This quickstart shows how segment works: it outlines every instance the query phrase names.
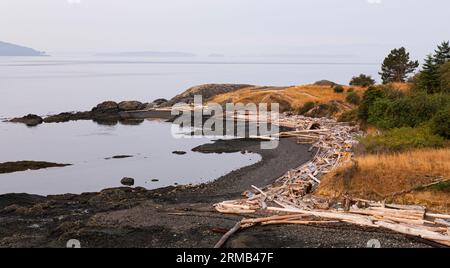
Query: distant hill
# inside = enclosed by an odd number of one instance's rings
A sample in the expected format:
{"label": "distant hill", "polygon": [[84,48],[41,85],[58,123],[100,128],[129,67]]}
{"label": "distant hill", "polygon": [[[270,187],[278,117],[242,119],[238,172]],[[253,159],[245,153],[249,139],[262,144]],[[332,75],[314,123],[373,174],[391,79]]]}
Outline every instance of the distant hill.
{"label": "distant hill", "polygon": [[38,51],[31,48],[26,47],[0,41],[0,56],[45,56],[47,55],[43,52]]}
{"label": "distant hill", "polygon": [[161,57],[159,58],[166,57],[195,57],[196,55],[191,53],[179,52],[168,52],[148,51],[143,51],[141,52],[129,52],[109,53],[99,53],[95,55],[98,56],[106,56],[127,57],[156,57],[154,58]]}

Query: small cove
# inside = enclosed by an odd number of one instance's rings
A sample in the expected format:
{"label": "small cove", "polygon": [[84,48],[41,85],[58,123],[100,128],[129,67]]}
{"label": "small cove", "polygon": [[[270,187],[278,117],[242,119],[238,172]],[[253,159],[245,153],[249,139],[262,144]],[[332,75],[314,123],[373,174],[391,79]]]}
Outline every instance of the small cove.
{"label": "small cove", "polygon": [[[159,188],[177,184],[182,185],[205,183],[218,178],[234,170],[257,163],[261,160],[261,155],[250,153],[206,154],[190,151],[195,147],[212,141],[212,139],[203,137],[175,139],[171,134],[171,124],[155,120],[146,120],[138,125],[125,125],[119,124],[110,126],[100,125],[90,121],[81,121],[58,124],[45,124],[30,128],[20,124],[0,123],[0,149],[0,162],[31,160],[73,164],[72,166],[20,172],[5,174],[0,174],[0,194],[13,193],[24,193],[46,195],[71,193],[78,194],[85,192],[96,192],[106,188],[117,187],[121,186],[120,181],[123,177],[130,177],[135,179],[135,185],[149,189]],[[174,154],[173,151],[182,151],[187,153],[182,155]],[[113,156],[133,156],[125,158],[113,158]]]}

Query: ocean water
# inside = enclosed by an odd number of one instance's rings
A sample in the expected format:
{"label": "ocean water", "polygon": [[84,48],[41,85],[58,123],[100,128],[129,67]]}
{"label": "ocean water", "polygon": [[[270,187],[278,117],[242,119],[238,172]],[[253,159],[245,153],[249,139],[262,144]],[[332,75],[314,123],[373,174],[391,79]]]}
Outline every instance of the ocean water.
{"label": "ocean water", "polygon": [[[135,177],[136,185],[151,189],[177,184],[193,184],[211,181],[236,169],[253,164],[262,159],[258,154],[208,154],[190,152],[193,147],[212,141],[206,138],[190,139],[175,139],[171,136],[170,124],[156,121],[148,121],[136,126],[125,125],[105,126],[85,121],[56,124],[46,124],[31,128],[20,124],[4,123],[3,119],[34,113],[42,116],[67,111],[78,111],[89,110],[98,103],[107,100],[138,100],[147,103],[161,97],[170,98],[192,86],[208,83],[240,83],[260,85],[286,86],[312,83],[323,78],[346,84],[352,76],[361,73],[376,75],[378,64],[352,62],[343,60],[336,62],[291,59],[235,58],[186,58],[180,59],[108,57],[86,57],[63,56],[59,57],[0,57],[0,162],[31,160],[73,164],[73,166],[0,175],[0,193],[27,193],[43,195],[100,191],[105,188],[120,186],[120,180],[124,177]],[[109,160],[104,159],[117,155],[133,155],[132,158]],[[173,155],[172,151],[188,151],[187,155]]]}
{"label": "ocean water", "polygon": [[[11,193],[27,193],[45,195],[54,194],[94,192],[107,188],[121,186],[120,180],[124,177],[134,178],[137,186],[153,189],[178,184],[196,184],[210,181],[226,174],[236,169],[256,163],[261,160],[261,156],[252,153],[206,154],[190,151],[196,146],[211,142],[208,138],[192,138],[174,139],[171,134],[171,124],[153,120],[146,120],[142,124],[133,126],[118,124],[114,126],[99,125],[90,121],[83,121],[58,124],[47,124],[31,128],[25,126],[21,124],[5,123],[0,123],[0,163],[10,161],[35,160],[69,164],[73,166],[4,174],[0,174],[0,194]],[[134,157],[122,159],[106,159],[119,155],[130,155]],[[186,151],[187,155],[174,155],[173,151]]]}
{"label": "ocean water", "polygon": [[260,85],[286,86],[310,83],[323,79],[328,79],[340,83],[348,83],[352,76],[362,73],[370,74],[377,78],[379,64],[351,62],[351,60],[326,60],[274,58],[167,58],[160,58],[96,57],[85,57],[63,56],[61,57],[0,57],[0,118],[12,117],[32,113],[44,115],[66,111],[86,110],[105,100],[136,100],[148,102],[161,97],[170,98],[192,86],[208,83],[240,83]]}

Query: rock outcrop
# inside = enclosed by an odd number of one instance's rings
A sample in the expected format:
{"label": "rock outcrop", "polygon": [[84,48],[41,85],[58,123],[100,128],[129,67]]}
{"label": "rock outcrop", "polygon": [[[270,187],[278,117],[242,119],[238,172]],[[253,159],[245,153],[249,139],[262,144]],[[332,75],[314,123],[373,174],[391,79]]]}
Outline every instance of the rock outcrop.
{"label": "rock outcrop", "polygon": [[119,111],[132,111],[141,110],[146,108],[146,105],[138,101],[123,101],[118,104],[118,107]]}
{"label": "rock outcrop", "polygon": [[15,118],[9,121],[9,122],[16,123],[21,123],[25,124],[30,127],[36,126],[43,123],[43,118],[39,116],[32,114],[30,114],[20,118]]}
{"label": "rock outcrop", "polygon": [[316,82],[315,81],[314,85],[321,86],[328,86],[333,87],[339,84],[336,83],[328,80],[321,80]]}
{"label": "rock outcrop", "polygon": [[0,163],[0,174],[12,173],[17,172],[31,170],[36,170],[49,168],[58,167],[63,167],[70,166],[70,164],[62,164],[46,162],[38,161],[20,161],[16,162],[12,162]]}
{"label": "rock outcrop", "polygon": [[241,84],[204,84],[206,85],[195,86],[176,96],[162,106],[167,107],[172,106],[177,103],[185,103],[190,104],[194,102],[194,96],[199,95],[203,96],[203,102],[217,95],[233,92],[244,88],[251,87],[251,85]]}
{"label": "rock outcrop", "polygon": [[135,180],[132,178],[125,177],[125,179],[124,177],[121,181],[121,184],[127,186],[133,186],[135,184]]}

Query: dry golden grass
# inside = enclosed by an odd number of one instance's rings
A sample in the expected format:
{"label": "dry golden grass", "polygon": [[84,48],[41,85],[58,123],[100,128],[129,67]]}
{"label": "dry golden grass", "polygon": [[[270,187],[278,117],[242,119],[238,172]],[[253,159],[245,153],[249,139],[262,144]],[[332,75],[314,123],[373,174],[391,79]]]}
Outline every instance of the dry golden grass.
{"label": "dry golden grass", "polygon": [[450,192],[444,192],[433,190],[423,190],[421,191],[417,191],[397,196],[391,200],[392,202],[400,204],[404,204],[419,205],[426,206],[430,210],[437,212],[444,213],[450,213]]}
{"label": "dry golden grass", "polygon": [[411,84],[405,83],[392,83],[389,85],[393,87],[392,88],[405,92],[407,92],[411,90]]}
{"label": "dry golden grass", "polygon": [[437,191],[440,194],[431,195],[429,189],[422,189],[419,187],[444,179],[450,179],[450,149],[435,149],[419,150],[389,155],[369,155],[356,158],[353,164],[343,167],[324,177],[316,194],[337,198],[344,194],[348,194],[353,197],[377,200],[382,200],[386,199],[405,203],[422,204],[431,205],[425,201],[429,197],[434,197],[429,201],[433,207],[437,207],[450,209],[450,193],[442,192]]}
{"label": "dry golden grass", "polygon": [[[254,87],[246,88],[230,93],[218,95],[209,100],[210,103],[224,103],[228,102],[239,103],[265,103],[278,102],[284,105],[289,105],[292,110],[298,109],[308,102],[327,103],[331,101],[339,101],[344,102],[347,95],[346,93],[335,93],[333,88],[326,86],[305,85],[301,86],[297,86],[279,89],[273,88],[268,88]],[[361,96],[365,89],[357,87],[353,87]],[[346,90],[351,87],[345,87]]]}

